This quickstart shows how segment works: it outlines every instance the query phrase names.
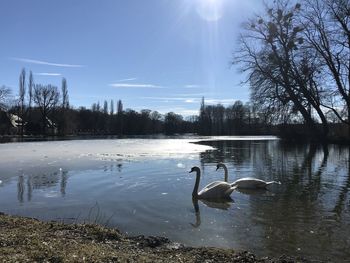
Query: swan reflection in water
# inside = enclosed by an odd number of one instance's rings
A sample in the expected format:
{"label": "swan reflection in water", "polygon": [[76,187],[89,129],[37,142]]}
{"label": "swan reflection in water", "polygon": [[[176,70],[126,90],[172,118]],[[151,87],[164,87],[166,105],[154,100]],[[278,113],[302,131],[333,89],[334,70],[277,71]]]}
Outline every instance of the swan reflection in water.
{"label": "swan reflection in water", "polygon": [[[218,209],[224,210],[228,210],[231,206],[231,205],[234,201],[230,198],[226,198],[226,199],[217,200],[213,201],[203,200],[205,199],[200,199],[200,201],[201,202],[208,207]],[[201,224],[201,219],[199,205],[198,201],[199,199],[195,198],[193,198],[192,201],[194,208],[195,212],[195,216],[196,220],[194,224],[193,223],[189,223],[195,228],[198,228]]]}
{"label": "swan reflection in water", "polygon": [[237,188],[236,191],[242,194],[254,196],[275,196],[275,194],[271,191],[268,189],[263,189],[265,188],[259,189],[251,189]]}
{"label": "swan reflection in water", "polygon": [[[223,210],[228,210],[234,202],[235,201],[231,198],[221,199],[215,201],[195,198],[192,198],[192,202],[194,207],[195,213],[195,223],[190,223],[194,228],[198,228],[201,224],[201,219],[199,205],[199,201],[209,208],[211,208]],[[270,191],[267,189],[236,189],[239,193],[252,196],[274,196],[274,193]]]}

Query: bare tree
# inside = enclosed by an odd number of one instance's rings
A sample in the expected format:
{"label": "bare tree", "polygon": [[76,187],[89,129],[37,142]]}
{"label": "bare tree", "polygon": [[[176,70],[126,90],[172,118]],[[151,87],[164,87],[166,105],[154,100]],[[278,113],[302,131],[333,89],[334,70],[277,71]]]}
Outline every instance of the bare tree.
{"label": "bare tree", "polygon": [[7,107],[6,106],[7,100],[9,96],[11,93],[11,89],[5,86],[1,86],[0,89],[0,110],[6,110]]}
{"label": "bare tree", "polygon": [[166,134],[171,134],[180,133],[181,131],[181,124],[183,121],[183,117],[180,115],[174,113],[174,112],[170,112],[166,114],[164,118],[164,129]]}
{"label": "bare tree", "polygon": [[66,135],[67,131],[68,121],[68,115],[67,111],[69,107],[69,98],[68,91],[67,82],[65,78],[62,78],[61,90],[62,94],[62,102],[60,112],[61,110],[61,116],[59,116],[59,131],[61,134],[62,135]]}
{"label": "bare tree", "polygon": [[95,103],[93,103],[91,107],[91,110],[94,112],[98,111],[97,110],[97,104]]}
{"label": "bare tree", "polygon": [[111,116],[114,115],[114,103],[113,99],[111,99],[110,104],[110,114]]}
{"label": "bare tree", "polygon": [[118,130],[118,134],[121,135],[123,134],[123,105],[121,100],[118,100],[117,105],[117,116]]}
{"label": "bare tree", "polygon": [[28,106],[30,110],[32,106],[33,93],[34,81],[32,71],[30,71],[28,85],[28,93],[29,99]]}
{"label": "bare tree", "polygon": [[211,113],[210,109],[206,106],[204,97],[202,97],[200,108],[199,116],[199,120],[200,134],[205,135],[210,135],[212,132],[212,126]]}
{"label": "bare tree", "polygon": [[304,28],[297,18],[300,14],[301,4],[296,4],[292,5],[288,0],[278,0],[274,2],[273,7],[267,7],[266,14],[262,16],[258,16],[247,23],[245,27],[245,32],[241,35],[240,42],[240,49],[234,57],[234,63],[239,63],[243,72],[248,72],[248,77],[247,81],[251,86],[253,103],[259,102],[266,108],[272,109],[272,113],[276,108],[283,109],[288,109],[293,113],[299,113],[313,133],[318,132],[312,109],[323,124],[323,131],[321,136],[326,137],[328,133],[328,123],[322,108],[322,100],[325,96],[324,92],[317,86],[319,76],[317,60],[315,53],[305,49],[303,34]]}
{"label": "bare tree", "polygon": [[108,103],[105,99],[103,109],[103,113],[107,115],[108,113]]}
{"label": "bare tree", "polygon": [[62,94],[62,108],[64,109],[68,109],[69,107],[69,97],[68,93],[67,82],[65,78],[62,78],[62,88],[61,86]]}
{"label": "bare tree", "polygon": [[34,86],[34,96],[33,98],[35,103],[36,103],[40,110],[42,117],[43,132],[45,136],[46,135],[49,119],[49,115],[54,109],[57,105],[59,101],[59,97],[60,95],[58,90],[57,87],[50,85],[41,85],[39,84]]}
{"label": "bare tree", "polygon": [[[21,119],[20,124],[20,133],[21,137],[23,137],[24,129],[24,109],[25,105],[24,105],[26,89],[25,86],[25,77],[26,73],[24,68],[23,68],[20,74],[19,79],[19,114],[18,114]],[[19,123],[19,118],[18,121]]]}
{"label": "bare tree", "polygon": [[330,91],[330,97],[321,105],[334,113],[340,121],[349,125],[349,135],[350,133],[350,123],[349,119],[350,113],[350,2],[347,0],[326,0],[322,1],[314,0],[307,0],[306,6],[303,12],[303,19],[305,30],[305,38],[311,49],[316,51],[321,65],[319,69],[324,72],[323,86],[327,86]]}

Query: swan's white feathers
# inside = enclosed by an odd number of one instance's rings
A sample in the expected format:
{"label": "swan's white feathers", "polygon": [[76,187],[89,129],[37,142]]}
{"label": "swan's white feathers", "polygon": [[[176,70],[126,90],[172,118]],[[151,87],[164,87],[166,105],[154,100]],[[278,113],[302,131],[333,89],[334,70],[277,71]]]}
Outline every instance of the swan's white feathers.
{"label": "swan's white feathers", "polygon": [[224,182],[222,181],[216,181],[212,182],[205,186],[202,191],[205,189],[208,189],[216,185],[217,184]]}
{"label": "swan's white feathers", "polygon": [[199,199],[200,198],[207,199],[221,199],[228,198],[233,191],[237,187],[231,186],[229,183],[217,181],[212,183],[211,183],[203,188],[198,194]]}
{"label": "swan's white feathers", "polygon": [[273,181],[269,182],[266,182],[260,179],[259,179],[248,177],[244,178],[242,178],[235,181],[230,185],[234,186],[237,186],[238,188],[247,189],[257,189],[266,188],[268,185],[276,183],[277,184],[281,184],[278,182]]}
{"label": "swan's white feathers", "polygon": [[[273,184],[282,184],[279,182],[274,181],[268,182],[266,182],[263,180],[251,177],[246,177],[237,180],[230,184],[232,186],[243,189],[263,189],[267,187],[268,185]],[[226,165],[222,163],[218,163],[217,166],[217,171],[220,167],[224,168],[225,172],[225,177],[226,179],[228,175],[227,173],[227,169]]]}

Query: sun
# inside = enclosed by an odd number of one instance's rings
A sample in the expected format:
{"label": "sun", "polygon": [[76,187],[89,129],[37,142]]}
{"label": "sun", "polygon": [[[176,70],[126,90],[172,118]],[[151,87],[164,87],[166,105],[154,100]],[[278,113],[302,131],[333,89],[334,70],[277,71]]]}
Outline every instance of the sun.
{"label": "sun", "polygon": [[196,2],[196,10],[200,17],[208,21],[217,21],[222,17],[223,13],[224,0],[195,0]]}

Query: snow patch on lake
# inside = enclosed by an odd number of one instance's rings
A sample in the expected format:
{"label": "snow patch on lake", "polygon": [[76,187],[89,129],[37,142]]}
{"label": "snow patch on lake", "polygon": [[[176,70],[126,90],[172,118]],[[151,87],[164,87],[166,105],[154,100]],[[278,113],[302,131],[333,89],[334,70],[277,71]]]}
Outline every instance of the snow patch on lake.
{"label": "snow patch on lake", "polygon": [[190,143],[194,140],[184,139],[116,139],[114,140],[83,140],[61,141],[35,142],[0,144],[0,179],[7,178],[24,173],[29,174],[43,174],[54,171],[97,168],[109,162],[137,161],[152,158],[156,159],[183,158],[191,159],[196,156],[201,152],[212,149],[213,147]]}

